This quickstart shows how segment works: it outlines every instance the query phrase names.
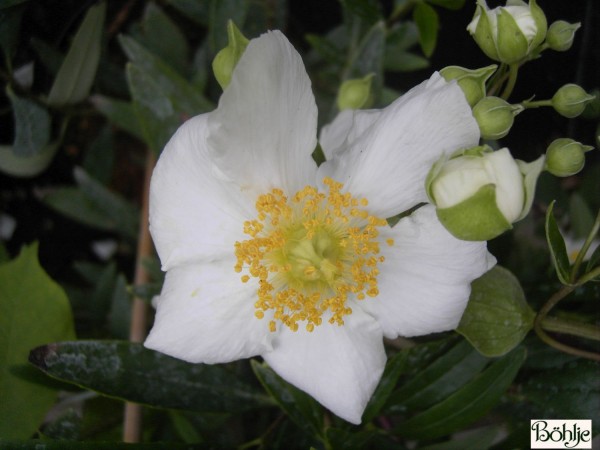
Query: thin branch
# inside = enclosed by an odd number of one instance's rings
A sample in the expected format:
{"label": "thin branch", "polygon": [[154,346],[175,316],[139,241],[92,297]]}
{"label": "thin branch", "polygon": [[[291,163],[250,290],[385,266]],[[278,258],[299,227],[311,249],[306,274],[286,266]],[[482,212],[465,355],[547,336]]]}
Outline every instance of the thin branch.
{"label": "thin branch", "polygon": [[[155,164],[155,158],[153,153],[148,149],[146,160],[145,172],[139,235],[136,260],[136,267],[134,279],[134,285],[146,284],[149,280],[149,275],[143,265],[143,260],[152,255],[152,244],[148,226],[149,204],[149,190],[151,174]],[[141,418],[142,414],[141,405],[127,402],[125,406],[124,416],[123,441],[132,443],[139,442],[141,437]],[[137,297],[133,299],[130,328],[130,340],[133,342],[142,342],[146,336],[147,314],[147,305],[145,301]]]}

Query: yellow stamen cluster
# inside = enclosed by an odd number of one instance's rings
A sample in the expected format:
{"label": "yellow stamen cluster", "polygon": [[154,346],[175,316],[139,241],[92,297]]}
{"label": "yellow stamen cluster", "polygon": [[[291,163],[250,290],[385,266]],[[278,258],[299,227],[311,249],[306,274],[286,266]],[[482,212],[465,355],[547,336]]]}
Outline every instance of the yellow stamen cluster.
{"label": "yellow stamen cluster", "polygon": [[235,243],[236,273],[246,269],[248,273],[241,276],[241,282],[248,282],[251,277],[258,279],[258,299],[255,305],[257,318],[262,319],[269,310],[273,311],[273,319],[269,324],[269,329],[275,332],[277,320],[294,331],[298,330],[298,322],[305,321],[307,332],[322,323],[322,315],[329,311],[331,324],[343,325],[343,317],[353,312],[346,304],[349,293],[353,294],[360,300],[378,295],[377,276],[379,272],[377,265],[385,260],[380,255],[379,232],[376,228],[388,225],[386,220],[372,216],[362,208],[368,205],[367,200],[354,198],[351,194],[341,192],[343,185],[325,177],[324,182],[329,194],[320,193],[315,187],[305,186],[289,200],[279,188],[260,196],[256,203],[257,219],[244,222],[244,231],[251,239]]}

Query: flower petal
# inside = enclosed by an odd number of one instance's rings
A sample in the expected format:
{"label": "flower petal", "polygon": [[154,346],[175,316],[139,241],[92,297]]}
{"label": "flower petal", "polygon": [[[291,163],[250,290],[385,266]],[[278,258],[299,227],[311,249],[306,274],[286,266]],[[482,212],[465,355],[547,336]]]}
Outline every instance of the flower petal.
{"label": "flower petal", "polygon": [[352,110],[348,109],[340,112],[330,124],[324,126],[321,130],[319,141],[327,160],[331,159],[339,153],[348,149],[354,141],[359,137],[378,119],[383,110]]}
{"label": "flower petal", "polygon": [[266,362],[281,376],[289,382],[310,395],[338,416],[354,424],[360,423],[362,414],[379,381],[385,365],[386,357],[383,345],[381,329],[375,321],[357,308],[355,312],[344,318],[345,324],[341,326],[328,324],[326,320],[311,333],[301,328],[295,333],[283,326],[280,333],[273,341],[273,351],[262,355]]}
{"label": "flower petal", "polygon": [[207,121],[209,114],[204,114],[191,119],[182,125],[163,150],[152,176],[150,191],[150,230],[164,270],[189,262],[211,259],[227,254],[233,254],[235,240],[243,240],[243,221],[251,217],[255,199],[248,197],[248,193],[241,191],[238,185],[227,179],[218,170],[211,161],[206,144]]}
{"label": "flower petal", "polygon": [[424,185],[426,175],[434,162],[443,154],[449,154],[458,149],[477,145],[480,136],[478,126],[462,91],[455,82],[447,82],[435,72],[429,80],[412,89],[382,111],[377,120],[355,139],[348,139],[349,148],[345,151],[338,151],[333,159],[321,165],[318,175],[319,179],[328,176],[344,184],[345,190],[368,199],[371,213],[383,217],[391,217],[412,207],[418,203],[427,201]]}
{"label": "flower petal", "polygon": [[401,220],[396,226],[381,233],[382,239],[393,238],[394,246],[382,245],[382,254],[386,260],[379,266],[380,274],[378,278],[379,295],[373,299],[366,299],[360,303],[361,307],[376,318],[382,327],[385,336],[389,338],[400,336],[415,336],[454,329],[458,325],[468,301],[470,293],[470,283],[495,265],[495,258],[487,252],[485,242],[469,242],[456,239],[438,222],[433,205],[425,205],[408,217]]}
{"label": "flower petal", "polygon": [[272,335],[269,331],[268,322],[254,317],[254,305],[256,294],[256,284],[251,281],[246,284],[242,283],[234,269],[235,260],[233,258],[202,264],[192,264],[174,268],[168,271],[162,292],[157,302],[157,311],[153,327],[144,344],[147,347],[192,363],[223,363],[260,354],[270,350]]}
{"label": "flower petal", "polygon": [[309,79],[300,56],[283,35],[276,30],[251,41],[233,72],[231,82],[220,98],[218,109],[210,115],[209,124],[210,130],[208,139],[221,170],[247,188],[253,190],[255,197],[277,187],[292,193],[313,182],[317,164],[310,158],[316,144],[317,110]]}

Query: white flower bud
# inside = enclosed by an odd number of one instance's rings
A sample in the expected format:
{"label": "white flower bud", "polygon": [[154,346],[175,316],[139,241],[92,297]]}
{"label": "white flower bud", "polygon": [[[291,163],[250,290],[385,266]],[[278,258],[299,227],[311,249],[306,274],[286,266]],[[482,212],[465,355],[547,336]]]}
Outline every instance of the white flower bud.
{"label": "white flower bud", "polygon": [[520,0],[512,0],[508,6],[495,8],[490,10],[484,0],[479,0],[477,9],[474,17],[467,29],[485,54],[492,59],[509,64],[515,63],[524,59],[544,41],[547,30],[547,23],[544,13],[534,0],[527,4]]}
{"label": "white flower bud", "polygon": [[[492,239],[512,227],[512,223],[522,218],[528,212],[530,195],[524,179],[525,175],[520,165],[512,156],[507,148],[495,151],[486,146],[463,151],[449,160],[443,159],[435,164],[427,177],[426,188],[430,201],[435,205],[439,220],[458,239],[479,241]],[[535,185],[536,173],[533,188]]]}

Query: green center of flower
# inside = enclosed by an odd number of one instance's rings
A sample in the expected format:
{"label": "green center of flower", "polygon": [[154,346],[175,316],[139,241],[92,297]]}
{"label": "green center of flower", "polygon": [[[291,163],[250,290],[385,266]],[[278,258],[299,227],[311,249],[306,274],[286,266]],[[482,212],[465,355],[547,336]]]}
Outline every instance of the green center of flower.
{"label": "green center of flower", "polygon": [[275,331],[279,321],[296,332],[299,322],[305,322],[308,331],[321,324],[323,314],[328,313],[330,323],[344,324],[343,317],[353,312],[346,304],[349,294],[354,294],[360,301],[366,296],[375,297],[378,293],[377,283],[378,265],[384,261],[383,256],[377,256],[380,252],[377,228],[388,224],[385,220],[370,215],[363,209],[368,203],[366,199],[358,199],[347,193],[341,193],[342,184],[327,178],[323,181],[329,192],[325,194],[308,185],[289,199],[278,188],[260,196],[256,203],[257,219],[244,223],[244,231],[251,239],[235,243],[236,272],[248,271],[241,278],[242,282],[248,282],[251,276],[258,279],[258,299],[255,305],[257,318],[262,319],[267,311],[273,311],[273,319],[269,324],[270,331]]}

